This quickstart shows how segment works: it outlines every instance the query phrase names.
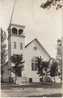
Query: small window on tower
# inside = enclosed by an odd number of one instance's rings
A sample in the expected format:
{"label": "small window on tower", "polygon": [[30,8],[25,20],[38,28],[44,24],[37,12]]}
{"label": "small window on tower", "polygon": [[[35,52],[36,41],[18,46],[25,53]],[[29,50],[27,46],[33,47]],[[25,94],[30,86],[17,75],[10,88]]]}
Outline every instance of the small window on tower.
{"label": "small window on tower", "polygon": [[14,42],[14,49],[16,49],[16,42]]}
{"label": "small window on tower", "polygon": [[19,34],[20,36],[23,32],[23,30],[21,29],[19,29]]}
{"label": "small window on tower", "polygon": [[16,35],[17,33],[17,29],[16,28],[12,28],[12,33]]}
{"label": "small window on tower", "polygon": [[20,49],[23,49],[23,43],[20,43]]}

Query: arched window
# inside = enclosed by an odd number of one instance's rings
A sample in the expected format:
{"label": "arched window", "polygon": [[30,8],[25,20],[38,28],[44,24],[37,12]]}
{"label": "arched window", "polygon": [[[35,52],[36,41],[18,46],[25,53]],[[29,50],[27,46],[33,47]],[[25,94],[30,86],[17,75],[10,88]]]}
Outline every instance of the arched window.
{"label": "arched window", "polygon": [[12,29],[12,34],[17,34],[17,30],[14,26]]}
{"label": "arched window", "polygon": [[19,29],[19,34],[20,36],[23,32],[23,30],[21,29]]}

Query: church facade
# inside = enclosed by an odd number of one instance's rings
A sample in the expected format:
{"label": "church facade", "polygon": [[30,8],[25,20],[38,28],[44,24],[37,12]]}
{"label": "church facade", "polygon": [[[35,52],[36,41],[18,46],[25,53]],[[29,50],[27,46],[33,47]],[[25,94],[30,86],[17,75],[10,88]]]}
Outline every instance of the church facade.
{"label": "church facade", "polygon": [[28,81],[31,82],[40,82],[40,78],[38,73],[37,75],[38,70],[37,69],[37,63],[36,65],[37,61],[37,57],[38,57],[44,60],[44,61],[48,61],[50,58],[50,56],[43,46],[42,46],[38,40],[39,39],[33,39],[31,42],[26,45],[24,51],[25,49],[24,54],[25,62],[23,74],[24,77],[27,77]]}

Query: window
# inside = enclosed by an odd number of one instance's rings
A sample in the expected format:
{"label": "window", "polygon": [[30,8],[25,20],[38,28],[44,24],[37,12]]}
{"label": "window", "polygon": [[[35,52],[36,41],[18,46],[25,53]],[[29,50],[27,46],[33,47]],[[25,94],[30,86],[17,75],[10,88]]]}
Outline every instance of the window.
{"label": "window", "polygon": [[23,32],[23,30],[21,29],[19,29],[19,34],[20,36]]}
{"label": "window", "polygon": [[34,48],[33,46],[34,50],[38,50],[37,49],[36,45]]}
{"label": "window", "polygon": [[37,61],[36,57],[33,57],[32,60],[32,71],[36,71],[37,69]]}
{"label": "window", "polygon": [[16,42],[14,42],[14,49],[16,49]]}
{"label": "window", "polygon": [[17,33],[17,29],[16,28],[12,28],[12,33],[16,35]]}
{"label": "window", "polygon": [[23,49],[23,43],[20,43],[20,49]]}

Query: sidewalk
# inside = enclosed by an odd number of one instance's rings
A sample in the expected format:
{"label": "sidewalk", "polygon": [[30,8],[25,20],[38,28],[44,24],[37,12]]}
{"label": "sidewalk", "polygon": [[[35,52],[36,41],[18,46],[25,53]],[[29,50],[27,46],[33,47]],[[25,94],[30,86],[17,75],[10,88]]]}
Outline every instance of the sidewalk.
{"label": "sidewalk", "polygon": [[25,88],[29,87],[34,88],[62,88],[62,85],[59,83],[47,83],[41,82],[43,83],[26,83],[19,85],[20,84],[15,84],[11,83],[13,84],[7,83],[2,83],[1,86],[2,89],[11,88],[16,87],[21,88]]}

